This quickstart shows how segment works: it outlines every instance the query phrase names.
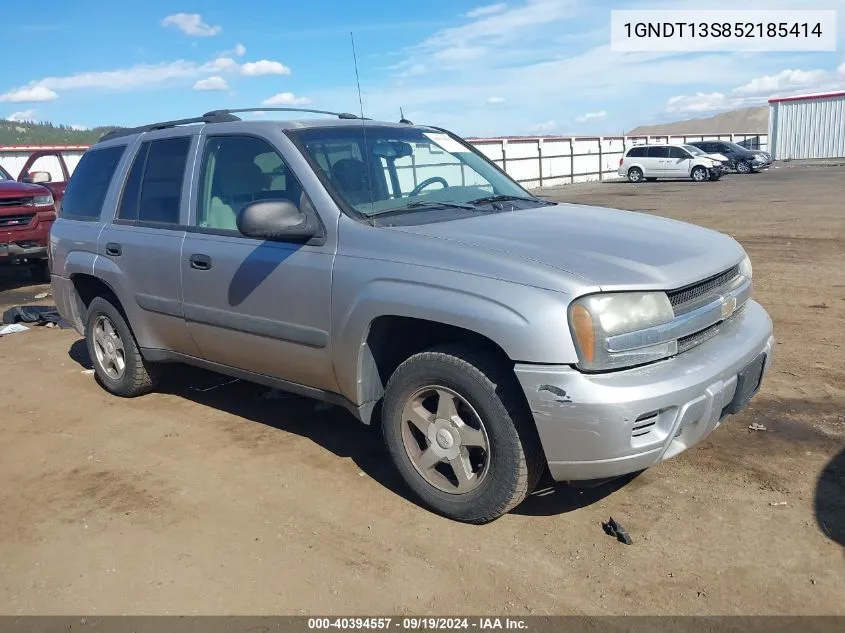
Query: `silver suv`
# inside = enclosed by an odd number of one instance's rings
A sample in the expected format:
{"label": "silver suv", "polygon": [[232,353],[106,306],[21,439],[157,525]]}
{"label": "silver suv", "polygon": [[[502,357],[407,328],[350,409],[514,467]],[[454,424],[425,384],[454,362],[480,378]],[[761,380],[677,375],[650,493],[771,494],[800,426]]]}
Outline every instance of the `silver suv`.
{"label": "silver suv", "polygon": [[692,446],[751,400],[772,360],[772,322],[752,295],[752,268],[743,248],[728,236],[693,225],[638,213],[551,202],[535,197],[459,137],[436,127],[370,121],[344,114],[311,121],[242,121],[229,109],[201,117],[112,132],[86,152],[71,178],[50,242],[53,292],[61,313],[85,336],[100,385],[117,396],[138,396],[154,389],[162,363],[187,363],[341,405],[366,424],[380,424],[390,457],[407,485],[428,508],[458,520],[480,523],[495,519],[521,502],[546,474],[558,481],[605,479],[643,470]]}

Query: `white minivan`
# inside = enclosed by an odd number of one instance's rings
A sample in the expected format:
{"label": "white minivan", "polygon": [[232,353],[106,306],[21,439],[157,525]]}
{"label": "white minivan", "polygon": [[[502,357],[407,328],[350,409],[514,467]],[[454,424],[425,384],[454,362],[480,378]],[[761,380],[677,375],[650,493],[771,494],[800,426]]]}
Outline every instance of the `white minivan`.
{"label": "white minivan", "polygon": [[640,145],[630,148],[620,160],[618,174],[633,183],[661,178],[684,179],[689,178],[697,182],[719,179],[725,171],[725,166],[720,157],[706,155],[699,149],[691,146],[659,144],[660,145]]}

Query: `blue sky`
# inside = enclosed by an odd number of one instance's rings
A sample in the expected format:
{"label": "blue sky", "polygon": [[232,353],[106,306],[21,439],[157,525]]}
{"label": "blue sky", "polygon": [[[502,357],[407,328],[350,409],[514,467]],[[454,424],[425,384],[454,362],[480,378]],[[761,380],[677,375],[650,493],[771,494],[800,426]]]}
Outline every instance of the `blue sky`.
{"label": "blue sky", "polygon": [[[400,106],[412,121],[444,126],[466,136],[529,134],[618,134],[637,125],[705,115],[732,108],[765,103],[770,96],[845,88],[845,0],[744,0],[742,8],[839,9],[837,53],[613,53],[609,48],[611,8],[662,9],[702,8],[701,3],[682,0],[428,0],[414,4],[405,0],[279,0],[249,3],[148,0],[144,3],[42,0],[36,4],[8,3],[3,10],[3,37],[0,46],[0,117],[43,120],[88,127],[108,124],[131,125],[157,120],[192,116],[214,108],[289,105],[358,112],[349,34],[354,31],[366,116],[398,120]],[[736,8],[736,3],[711,0],[705,8]]]}

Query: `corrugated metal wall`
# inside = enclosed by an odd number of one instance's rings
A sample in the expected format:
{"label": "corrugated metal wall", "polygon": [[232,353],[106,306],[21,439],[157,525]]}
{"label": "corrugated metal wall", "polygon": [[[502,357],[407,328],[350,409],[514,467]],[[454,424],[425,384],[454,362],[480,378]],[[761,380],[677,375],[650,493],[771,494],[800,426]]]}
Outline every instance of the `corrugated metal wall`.
{"label": "corrugated metal wall", "polygon": [[774,102],[770,104],[770,145],[773,151],[773,158],[777,160],[798,159],[845,158],[845,95],[812,99]]}

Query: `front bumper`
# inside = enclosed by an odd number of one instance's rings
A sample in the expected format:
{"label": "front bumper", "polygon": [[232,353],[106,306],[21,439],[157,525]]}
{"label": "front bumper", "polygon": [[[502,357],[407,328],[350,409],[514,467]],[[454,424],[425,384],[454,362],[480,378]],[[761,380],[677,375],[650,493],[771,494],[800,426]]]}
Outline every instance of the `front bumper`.
{"label": "front bumper", "polygon": [[774,343],[771,320],[765,310],[753,300],[749,300],[740,312],[720,326],[720,332],[712,339],[671,359],[638,368],[601,374],[585,374],[567,366],[516,365],[515,370],[534,417],[552,476],[557,481],[598,479],[618,476],[644,469],[677,455],[709,435],[726,418],[737,389],[738,375],[764,353],[763,377],[770,368]]}
{"label": "front bumper", "polygon": [[22,259],[43,259],[47,258],[47,251],[46,246],[37,244],[32,244],[25,241],[8,243],[0,242],[0,263]]}

